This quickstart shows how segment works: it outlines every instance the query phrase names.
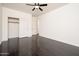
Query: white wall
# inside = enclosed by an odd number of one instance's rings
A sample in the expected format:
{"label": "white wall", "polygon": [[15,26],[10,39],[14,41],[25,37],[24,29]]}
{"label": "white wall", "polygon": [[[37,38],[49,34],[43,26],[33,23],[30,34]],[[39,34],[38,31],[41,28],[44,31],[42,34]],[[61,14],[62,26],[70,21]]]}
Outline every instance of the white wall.
{"label": "white wall", "polygon": [[38,17],[39,21],[39,35],[45,37],[59,41],[73,45],[78,46],[79,46],[79,4],[75,3],[77,4],[69,4],[55,10],[48,13],[42,15]]}
{"label": "white wall", "polygon": [[38,17],[34,17],[33,15],[32,20],[32,35],[34,35],[38,33]]}
{"label": "white wall", "polygon": [[2,41],[4,41],[8,40],[8,17],[12,17],[19,18],[20,22],[19,20],[20,23],[19,28],[19,35],[20,39],[22,37],[28,37],[32,36],[32,27],[31,29],[32,25],[32,15],[27,13],[22,12],[10,9],[3,7],[3,11],[2,20],[2,34],[3,32],[2,37]]}
{"label": "white wall", "polygon": [[2,7],[0,3],[0,43],[1,45],[2,35]]}

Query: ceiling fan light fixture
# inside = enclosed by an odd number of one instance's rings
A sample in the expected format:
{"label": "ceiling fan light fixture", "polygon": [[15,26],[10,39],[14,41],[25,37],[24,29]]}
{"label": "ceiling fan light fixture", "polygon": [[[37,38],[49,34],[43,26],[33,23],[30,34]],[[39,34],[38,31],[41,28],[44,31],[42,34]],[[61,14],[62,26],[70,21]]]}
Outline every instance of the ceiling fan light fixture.
{"label": "ceiling fan light fixture", "polygon": [[40,6],[35,6],[36,9],[40,8],[38,7]]}
{"label": "ceiling fan light fixture", "polygon": [[36,3],[34,4],[27,4],[25,5],[33,6],[32,12],[33,11],[36,9],[38,10],[39,9],[41,11],[43,11],[43,9],[39,7],[46,6],[48,5],[46,4],[42,4]]}

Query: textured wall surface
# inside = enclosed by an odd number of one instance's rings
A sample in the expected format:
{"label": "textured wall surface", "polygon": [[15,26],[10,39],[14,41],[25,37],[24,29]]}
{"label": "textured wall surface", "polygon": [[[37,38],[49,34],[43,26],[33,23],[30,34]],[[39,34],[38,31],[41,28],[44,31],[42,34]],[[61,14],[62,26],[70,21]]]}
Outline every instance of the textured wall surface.
{"label": "textured wall surface", "polygon": [[8,17],[19,18],[19,35],[20,39],[22,37],[31,37],[32,35],[32,15],[27,13],[22,12],[15,10],[3,7],[2,8],[3,13],[2,11],[3,15],[2,13],[2,26],[3,24],[2,29],[3,29],[2,32],[2,41],[7,41],[8,39]]}
{"label": "textured wall surface", "polygon": [[0,3],[0,43],[1,45],[2,35],[2,6],[1,8],[2,5]]}
{"label": "textured wall surface", "polygon": [[44,37],[59,41],[69,44],[74,45],[79,47],[79,3],[70,3],[72,4],[68,4],[62,7],[55,10],[42,15],[38,17],[39,23],[39,35]]}

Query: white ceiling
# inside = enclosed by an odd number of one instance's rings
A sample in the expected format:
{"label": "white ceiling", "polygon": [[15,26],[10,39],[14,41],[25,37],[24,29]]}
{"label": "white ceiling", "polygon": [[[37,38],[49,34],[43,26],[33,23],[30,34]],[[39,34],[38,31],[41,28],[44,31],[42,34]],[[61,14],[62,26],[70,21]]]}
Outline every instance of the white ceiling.
{"label": "white ceiling", "polygon": [[39,11],[39,10],[32,11],[33,6],[29,6],[25,4],[27,3],[2,3],[2,6],[13,9],[24,12],[29,13],[30,13],[34,16],[38,16],[48,12],[54,10],[67,4],[68,3],[47,3],[48,5],[44,7],[40,7],[44,10],[43,11]]}

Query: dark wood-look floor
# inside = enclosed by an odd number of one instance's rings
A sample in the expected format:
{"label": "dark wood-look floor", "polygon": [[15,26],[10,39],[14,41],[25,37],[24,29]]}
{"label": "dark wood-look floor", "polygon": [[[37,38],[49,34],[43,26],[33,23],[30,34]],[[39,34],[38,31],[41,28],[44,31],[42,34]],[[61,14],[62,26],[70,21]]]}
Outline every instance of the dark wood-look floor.
{"label": "dark wood-look floor", "polygon": [[1,44],[0,46],[0,54],[1,52]]}
{"label": "dark wood-look floor", "polygon": [[[19,38],[12,38],[7,41],[2,42],[1,47],[1,52],[2,56],[8,56],[6,55],[11,56],[31,56],[32,54],[32,50],[31,52],[32,48],[32,37],[25,37],[21,38],[17,39]],[[9,54],[6,54],[7,53]]]}
{"label": "dark wood-look floor", "polygon": [[38,53],[40,57],[41,56],[79,56],[79,47],[68,44],[61,42],[51,39],[39,36],[38,40],[39,38],[39,48],[40,48]]}
{"label": "dark wood-look floor", "polygon": [[38,34],[34,35],[32,35],[32,55],[34,56],[38,56],[38,53],[37,52],[39,51],[38,40]]}
{"label": "dark wood-look floor", "polygon": [[79,47],[78,47],[71,45],[61,42],[51,39],[43,37],[36,35],[31,36],[33,37],[28,37],[18,38],[20,39],[16,38],[10,39],[7,41],[2,42],[2,44],[0,46],[0,53],[4,53],[5,54],[0,54],[2,56],[79,56]]}

